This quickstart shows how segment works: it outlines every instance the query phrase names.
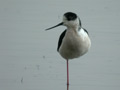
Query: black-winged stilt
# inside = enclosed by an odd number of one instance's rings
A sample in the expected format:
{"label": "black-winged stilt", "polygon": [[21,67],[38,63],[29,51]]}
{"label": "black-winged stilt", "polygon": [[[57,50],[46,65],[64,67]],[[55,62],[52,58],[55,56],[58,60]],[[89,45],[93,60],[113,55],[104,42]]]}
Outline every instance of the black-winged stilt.
{"label": "black-winged stilt", "polygon": [[88,33],[86,29],[82,28],[80,19],[76,14],[71,12],[68,12],[64,14],[63,17],[63,22],[60,23],[50,28],[49,28],[45,30],[49,30],[51,29],[59,26],[62,25],[66,26],[67,28],[60,36],[58,44],[58,46],[57,50],[64,59],[66,59],[67,63],[67,85],[69,85],[69,66],[68,61],[71,59],[77,58],[83,55],[87,52],[88,52],[89,49],[91,45],[91,41],[89,37]]}

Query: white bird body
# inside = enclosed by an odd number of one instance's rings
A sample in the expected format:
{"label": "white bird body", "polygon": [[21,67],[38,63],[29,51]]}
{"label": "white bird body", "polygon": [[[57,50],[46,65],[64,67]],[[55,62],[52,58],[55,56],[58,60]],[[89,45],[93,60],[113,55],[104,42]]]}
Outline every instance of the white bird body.
{"label": "white bird body", "polygon": [[70,59],[77,58],[81,56],[86,53],[89,49],[91,45],[91,42],[88,35],[84,30],[82,27],[79,31],[75,29],[71,29],[67,30],[64,37],[61,45],[59,49],[59,52],[62,57],[68,60]]}

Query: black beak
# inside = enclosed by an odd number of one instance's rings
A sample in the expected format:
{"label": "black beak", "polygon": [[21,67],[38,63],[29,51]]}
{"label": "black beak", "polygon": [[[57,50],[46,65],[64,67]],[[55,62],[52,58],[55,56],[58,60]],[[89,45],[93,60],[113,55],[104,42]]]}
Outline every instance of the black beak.
{"label": "black beak", "polygon": [[49,30],[59,26],[63,25],[63,22],[60,23],[54,26],[47,29],[45,30]]}

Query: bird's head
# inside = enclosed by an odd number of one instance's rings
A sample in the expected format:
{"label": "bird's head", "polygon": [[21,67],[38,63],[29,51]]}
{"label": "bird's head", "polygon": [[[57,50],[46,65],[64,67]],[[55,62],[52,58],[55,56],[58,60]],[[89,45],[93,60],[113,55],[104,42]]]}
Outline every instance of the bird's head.
{"label": "bird's head", "polygon": [[45,30],[49,30],[62,25],[66,26],[68,28],[77,28],[81,27],[81,22],[79,18],[76,14],[71,12],[68,12],[64,14],[63,17],[63,21],[60,23],[54,26],[47,29]]}

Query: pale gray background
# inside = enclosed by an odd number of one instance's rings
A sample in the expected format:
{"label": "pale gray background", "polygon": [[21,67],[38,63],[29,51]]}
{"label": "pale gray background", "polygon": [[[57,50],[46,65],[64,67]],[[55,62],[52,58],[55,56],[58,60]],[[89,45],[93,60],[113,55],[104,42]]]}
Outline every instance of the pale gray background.
{"label": "pale gray background", "polygon": [[62,16],[65,12],[70,11],[77,13],[80,18],[82,22],[82,26],[87,29],[90,35],[92,43],[92,46],[90,50],[87,54],[80,58],[70,61],[70,90],[120,90],[120,0],[0,0],[0,90],[66,90],[66,63],[64,59],[57,53],[56,49],[59,36],[63,31],[66,27],[59,27],[53,30],[49,31],[45,31],[45,29],[58,23],[62,21]]}

